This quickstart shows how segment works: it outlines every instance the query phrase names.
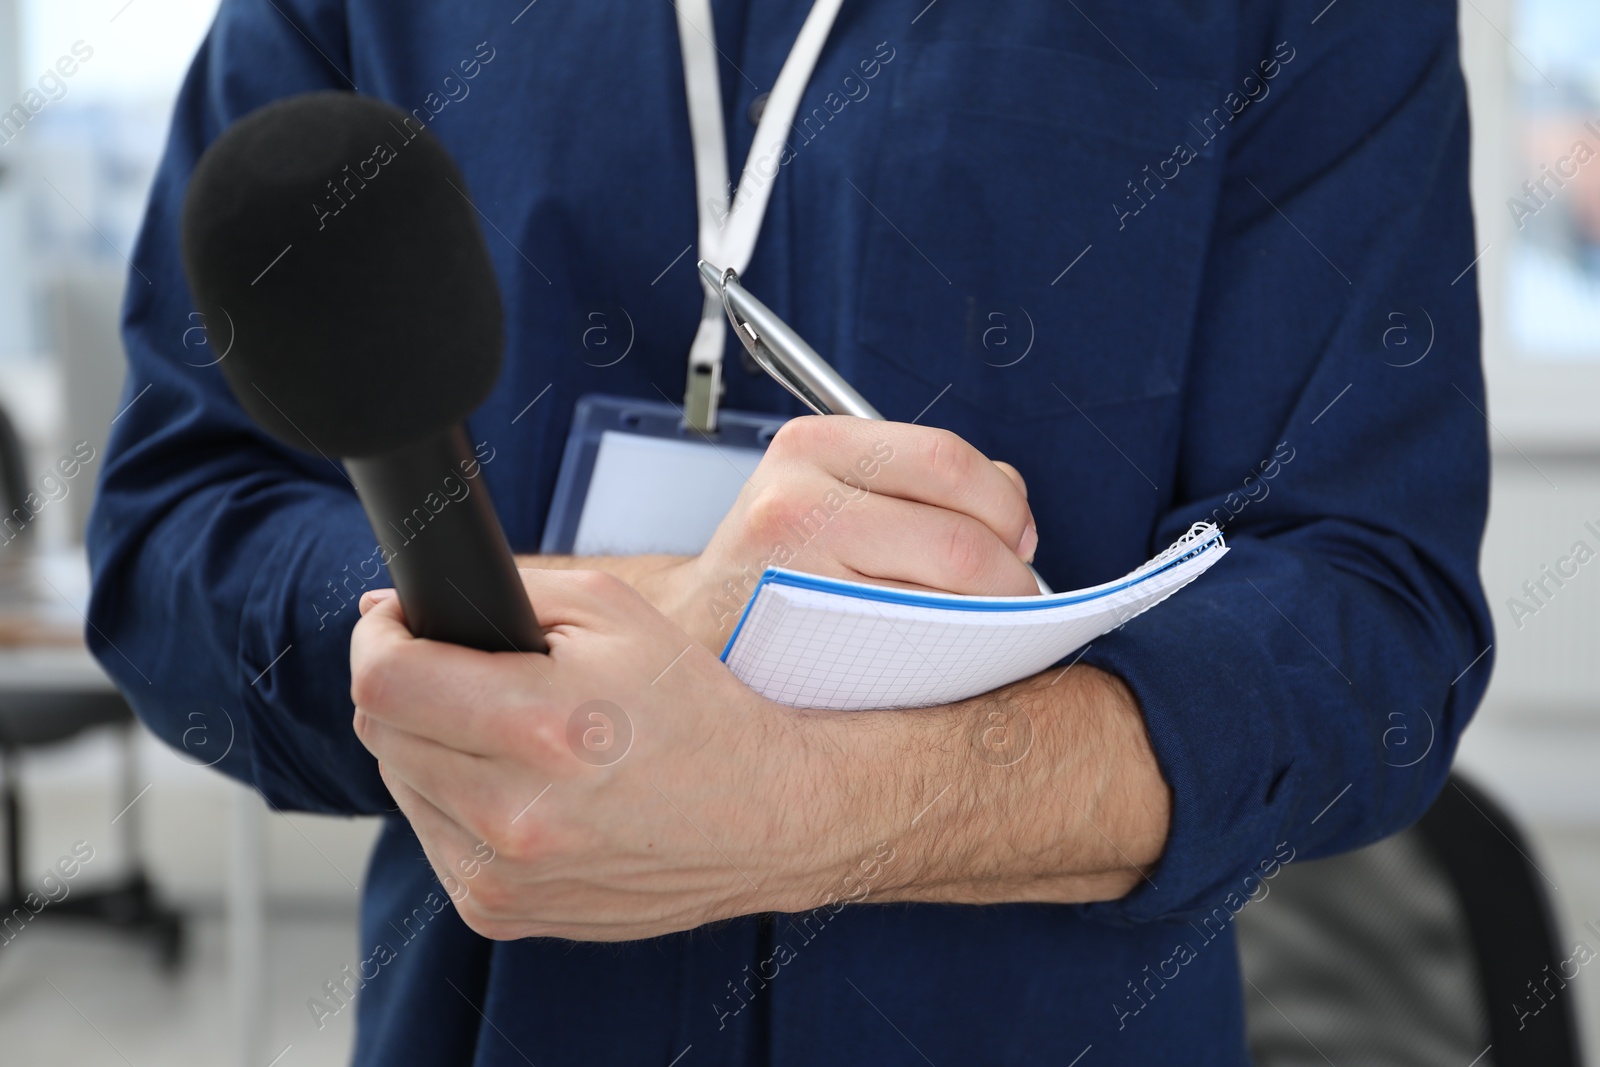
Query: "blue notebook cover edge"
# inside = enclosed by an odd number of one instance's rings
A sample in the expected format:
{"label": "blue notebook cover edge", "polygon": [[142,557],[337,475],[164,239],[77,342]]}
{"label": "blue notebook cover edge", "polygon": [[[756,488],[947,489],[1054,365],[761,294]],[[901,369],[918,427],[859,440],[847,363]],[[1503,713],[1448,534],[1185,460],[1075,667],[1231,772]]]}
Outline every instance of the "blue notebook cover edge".
{"label": "blue notebook cover edge", "polygon": [[981,598],[862,585],[841,580],[770,567],[764,571],[725,646],[720,658],[725,663],[764,586],[770,584],[839,594],[866,601],[980,612],[1024,612],[1041,610],[1099,599],[1131,587],[1183,564],[1222,543],[1222,531],[1217,529],[1186,551],[1158,566],[1088,590],[1033,597],[1003,598]]}

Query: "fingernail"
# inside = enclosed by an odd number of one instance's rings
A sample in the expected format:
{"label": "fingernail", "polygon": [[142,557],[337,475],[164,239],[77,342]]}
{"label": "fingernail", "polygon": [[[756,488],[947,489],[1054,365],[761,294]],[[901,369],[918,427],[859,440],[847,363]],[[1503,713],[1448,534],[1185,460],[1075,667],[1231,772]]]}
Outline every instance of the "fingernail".
{"label": "fingernail", "polygon": [[1025,529],[1017,550],[1019,556],[1025,563],[1031,563],[1039,540],[1035,524],[1030,522]]}
{"label": "fingernail", "polygon": [[362,595],[358,607],[359,611],[364,615],[370,608],[395,597],[397,595],[395,590],[391,588],[369,590]]}

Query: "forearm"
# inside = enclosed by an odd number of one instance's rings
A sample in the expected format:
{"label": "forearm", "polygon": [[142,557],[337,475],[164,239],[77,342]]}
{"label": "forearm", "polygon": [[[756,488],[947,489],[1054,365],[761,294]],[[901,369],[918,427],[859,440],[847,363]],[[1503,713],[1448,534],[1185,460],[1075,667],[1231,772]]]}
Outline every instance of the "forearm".
{"label": "forearm", "polygon": [[[800,897],[849,896],[857,883],[867,883],[870,900],[979,904],[1030,901],[1067,903],[1117,899],[1132,889],[1160,858],[1170,819],[1170,792],[1155,761],[1136,700],[1120,678],[1083,665],[1050,671],[967,701],[930,709],[859,712],[779,711],[791,750],[803,754],[792,780],[805,795],[793,798],[798,807],[830,814],[806,830],[816,840],[816,885],[800,889]],[[662,612],[680,620],[687,615],[671,576],[686,557],[656,556],[620,557],[520,556],[517,563],[527,568],[603,570],[631,584]],[[894,860],[841,888],[843,876],[882,843],[894,848]],[[799,899],[779,905],[794,911],[817,902]]]}
{"label": "forearm", "polygon": [[845,799],[825,807],[840,814],[840,825],[825,829],[847,856],[893,855],[841,892],[839,869],[827,863],[817,886],[819,899],[830,894],[859,899],[980,904],[1029,901],[1071,903],[1120,898],[1143,879],[1161,856],[1168,830],[1172,798],[1149,745],[1138,704],[1119,678],[1082,665],[1064,671],[1051,671],[974,699],[939,708],[861,713],[796,713],[792,721],[802,751],[823,769],[807,777]]}

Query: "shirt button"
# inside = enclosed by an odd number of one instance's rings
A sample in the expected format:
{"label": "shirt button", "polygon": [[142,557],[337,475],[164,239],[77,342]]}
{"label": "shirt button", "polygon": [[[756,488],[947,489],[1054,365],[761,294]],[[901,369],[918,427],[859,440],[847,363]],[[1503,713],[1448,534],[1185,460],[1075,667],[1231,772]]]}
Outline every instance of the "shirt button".
{"label": "shirt button", "polygon": [[758,126],[771,93],[763,92],[752,100],[747,110],[747,117],[752,126]]}

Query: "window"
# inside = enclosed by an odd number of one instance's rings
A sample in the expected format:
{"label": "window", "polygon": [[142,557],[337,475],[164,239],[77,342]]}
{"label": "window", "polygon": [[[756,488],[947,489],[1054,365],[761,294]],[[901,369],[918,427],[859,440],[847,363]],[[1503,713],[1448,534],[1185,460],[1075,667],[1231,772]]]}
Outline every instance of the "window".
{"label": "window", "polygon": [[1519,0],[1510,41],[1523,61],[1510,63],[1517,164],[1524,178],[1505,199],[1506,212],[1516,227],[1506,277],[1507,323],[1515,350],[1527,359],[1600,361],[1600,4],[1593,0]]}
{"label": "window", "polygon": [[1473,189],[1477,228],[1476,259],[1464,268],[1456,284],[1477,284],[1483,301],[1485,362],[1493,445],[1498,449],[1572,452],[1600,447],[1600,157],[1600,4],[1593,0],[1461,0],[1460,27],[1473,124]]}
{"label": "window", "polygon": [[[125,271],[180,82],[215,10],[215,0],[16,0],[16,22],[9,34],[0,17],[0,70],[14,70],[15,98],[0,101],[0,208],[9,232],[0,239],[0,277],[19,281],[10,290],[19,300],[9,327],[0,327],[0,353],[41,352],[51,348],[43,290],[59,278],[85,272]],[[0,0],[0,16],[11,5]]]}

